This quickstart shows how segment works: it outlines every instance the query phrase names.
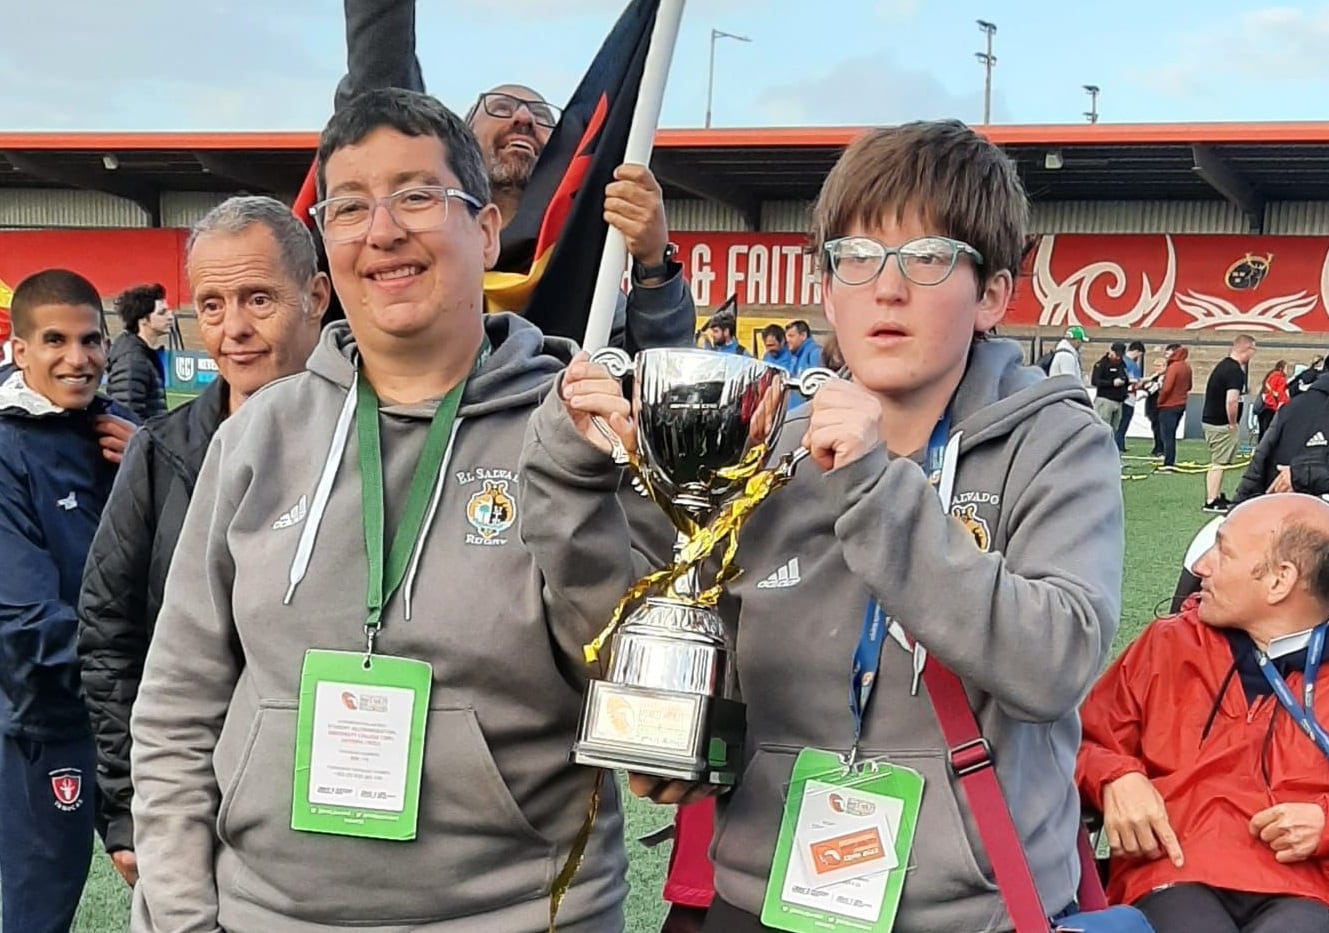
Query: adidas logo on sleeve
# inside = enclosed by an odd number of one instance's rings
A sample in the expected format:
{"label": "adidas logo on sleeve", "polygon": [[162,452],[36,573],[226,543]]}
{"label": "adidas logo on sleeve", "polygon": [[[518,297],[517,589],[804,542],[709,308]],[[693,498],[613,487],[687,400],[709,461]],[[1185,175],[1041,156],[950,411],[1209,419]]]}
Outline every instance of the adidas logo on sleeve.
{"label": "adidas logo on sleeve", "polygon": [[757,589],[779,589],[792,587],[798,585],[801,581],[799,570],[799,559],[795,557],[791,559],[767,577],[756,584]]}

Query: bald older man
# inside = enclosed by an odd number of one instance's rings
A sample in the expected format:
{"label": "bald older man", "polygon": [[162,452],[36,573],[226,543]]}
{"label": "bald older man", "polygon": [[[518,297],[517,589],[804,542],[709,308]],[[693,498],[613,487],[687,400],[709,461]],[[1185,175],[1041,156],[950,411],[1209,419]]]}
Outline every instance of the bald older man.
{"label": "bald older man", "polygon": [[1329,792],[1329,692],[1320,671],[1329,614],[1329,503],[1303,494],[1274,494],[1238,505],[1218,528],[1216,541],[1193,565],[1201,587],[1178,615],[1154,621],[1106,672],[1082,707],[1083,737],[1076,778],[1085,801],[1102,811],[1112,854],[1108,897],[1140,908],[1159,933],[1320,933],[1329,929]]}

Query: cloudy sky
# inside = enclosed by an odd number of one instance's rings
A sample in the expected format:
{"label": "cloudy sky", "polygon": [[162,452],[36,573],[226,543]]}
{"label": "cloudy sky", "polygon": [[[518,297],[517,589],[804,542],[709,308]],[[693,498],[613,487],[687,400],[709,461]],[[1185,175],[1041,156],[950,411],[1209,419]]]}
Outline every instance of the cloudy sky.
{"label": "cloudy sky", "polygon": [[[1101,86],[1100,113],[1104,122],[1329,120],[1324,103],[1329,65],[1329,2],[1260,7],[1259,0],[1119,0],[1111,5],[1045,0],[689,0],[662,114],[664,127],[701,126],[704,113],[711,28],[751,36],[751,44],[722,39],[716,49],[714,125],[721,126],[868,124],[951,116],[977,123],[982,115],[983,68],[973,55],[984,47],[977,18],[996,22],[993,119],[1005,123],[1079,123],[1089,103],[1082,84]],[[0,0],[5,48],[0,60],[0,130],[317,130],[329,112],[333,88],[344,67],[341,0],[47,0]],[[626,0],[419,0],[419,51],[430,90],[458,110],[466,108],[479,90],[508,80],[536,86],[555,102],[565,101]]]}

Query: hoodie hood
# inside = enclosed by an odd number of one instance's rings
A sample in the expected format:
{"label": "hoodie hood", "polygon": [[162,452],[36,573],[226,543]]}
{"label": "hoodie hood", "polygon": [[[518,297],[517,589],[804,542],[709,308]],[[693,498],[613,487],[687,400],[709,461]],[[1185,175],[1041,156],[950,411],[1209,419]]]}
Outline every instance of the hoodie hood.
{"label": "hoodie hood", "polygon": [[[487,314],[484,320],[485,334],[492,349],[466,384],[458,417],[467,418],[537,403],[547,389],[553,377],[569,363],[579,348],[572,340],[544,335],[537,327],[514,313]],[[359,361],[359,354],[348,321],[331,322],[325,329],[307,364],[308,371],[349,391],[353,388]],[[428,400],[414,405],[391,407],[393,413],[431,417],[439,400]]]}
{"label": "hoodie hood", "polygon": [[986,339],[976,341],[971,351],[968,365],[952,404],[953,429],[965,433],[961,450],[1009,432],[1028,419],[1034,411],[1062,401],[1070,401],[1092,410],[1092,404],[1080,380],[1070,376],[1047,377],[1038,367],[1024,365],[1022,349],[1015,341],[1003,339]]}
{"label": "hoodie hood", "polygon": [[1329,371],[1327,371],[1318,377],[1315,382],[1308,387],[1308,391],[1313,391],[1329,395]]}

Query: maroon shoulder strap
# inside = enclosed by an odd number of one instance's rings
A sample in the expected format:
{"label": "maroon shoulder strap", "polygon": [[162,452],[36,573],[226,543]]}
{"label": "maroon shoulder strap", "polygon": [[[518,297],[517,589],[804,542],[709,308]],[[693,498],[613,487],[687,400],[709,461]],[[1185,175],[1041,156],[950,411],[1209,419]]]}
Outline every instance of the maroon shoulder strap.
{"label": "maroon shoulder strap", "polygon": [[982,735],[958,676],[930,656],[922,674],[947,746],[950,767],[959,779],[993,870],[1003,901],[1017,933],[1048,933],[1050,925],[1038,894],[1026,856],[995,773],[990,745]]}

